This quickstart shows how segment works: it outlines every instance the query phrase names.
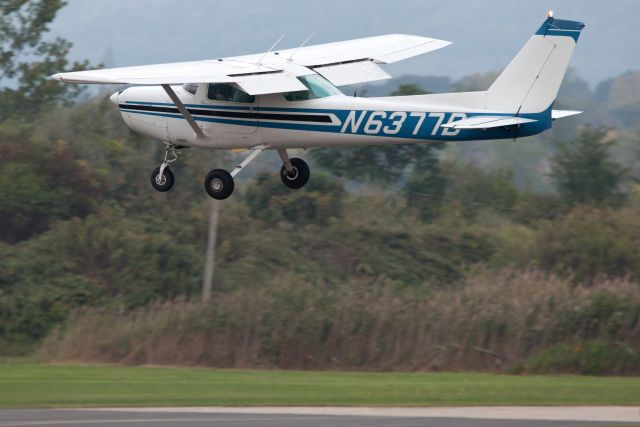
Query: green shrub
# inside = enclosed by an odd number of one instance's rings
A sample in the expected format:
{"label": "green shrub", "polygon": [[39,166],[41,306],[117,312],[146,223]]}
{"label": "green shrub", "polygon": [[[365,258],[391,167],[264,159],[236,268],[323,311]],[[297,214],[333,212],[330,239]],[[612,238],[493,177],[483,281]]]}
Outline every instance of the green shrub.
{"label": "green shrub", "polygon": [[513,173],[508,169],[490,170],[484,170],[472,164],[459,165],[446,163],[443,167],[447,187],[445,197],[450,203],[460,205],[465,216],[472,217],[482,210],[494,210],[498,212],[509,212],[517,202],[519,193],[513,180]]}
{"label": "green shrub", "polygon": [[624,344],[617,344],[601,340],[591,340],[571,343],[560,343],[538,352],[527,358],[525,362],[516,364],[511,367],[509,371],[537,374],[560,373],[567,373],[597,375],[616,375],[623,374],[628,375],[640,373],[640,356],[631,346]]}
{"label": "green shrub", "polygon": [[590,283],[599,276],[618,277],[629,275],[640,279],[640,217],[635,209],[597,209],[583,206],[573,209],[568,215],[560,217],[548,222],[541,227],[526,263],[548,271],[573,277],[576,283]]}
{"label": "green shrub", "polygon": [[7,344],[0,349],[0,355],[11,347],[24,349],[23,341],[39,341],[52,327],[66,319],[71,312],[81,306],[116,306],[126,308],[143,306],[155,300],[173,299],[179,295],[190,295],[199,291],[202,259],[193,246],[179,243],[162,233],[150,232],[143,223],[125,218],[122,212],[105,208],[95,215],[59,223],[46,233],[17,245],[1,247],[4,256],[0,262],[0,337]]}
{"label": "green shrub", "polygon": [[253,217],[272,222],[285,220],[294,224],[308,224],[312,223],[324,225],[332,218],[339,218],[342,214],[345,191],[341,183],[324,174],[314,174],[304,189],[293,191],[283,185],[277,174],[269,173],[264,173],[259,175],[253,183],[248,186],[245,193],[245,200]]}

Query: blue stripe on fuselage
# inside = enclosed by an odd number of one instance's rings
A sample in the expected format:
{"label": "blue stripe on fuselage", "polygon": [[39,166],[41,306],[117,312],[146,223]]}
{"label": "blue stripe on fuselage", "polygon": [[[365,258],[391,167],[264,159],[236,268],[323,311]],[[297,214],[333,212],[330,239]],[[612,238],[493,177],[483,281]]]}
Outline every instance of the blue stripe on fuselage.
{"label": "blue stripe on fuselage", "polygon": [[[336,115],[341,123],[336,125],[329,124],[299,123],[250,119],[234,119],[193,115],[195,121],[233,125],[318,132],[326,132],[405,139],[436,140],[466,140],[507,139],[534,135],[551,127],[551,106],[541,113],[520,115],[538,121],[524,124],[518,127],[494,128],[483,130],[462,130],[456,131],[440,127],[439,125],[460,119],[460,113],[451,113],[396,111],[348,110],[294,108],[230,106],[219,106],[196,104],[186,104],[190,108],[227,109],[256,112],[323,113]],[[181,114],[129,110],[124,107],[120,111],[130,113],[178,119],[183,119]],[[133,105],[175,106],[169,103],[137,102],[126,102]],[[490,113],[466,113],[465,117],[488,115]],[[505,113],[491,115],[497,115],[512,116]],[[300,118],[305,118],[301,113]],[[376,116],[371,117],[375,112]]]}

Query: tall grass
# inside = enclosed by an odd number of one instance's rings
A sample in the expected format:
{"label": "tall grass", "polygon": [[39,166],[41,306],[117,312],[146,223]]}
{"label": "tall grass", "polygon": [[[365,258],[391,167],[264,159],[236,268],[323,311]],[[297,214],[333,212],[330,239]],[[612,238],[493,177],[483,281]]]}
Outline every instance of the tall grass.
{"label": "tall grass", "polygon": [[[517,365],[519,370],[527,370],[527,358],[559,343],[598,340],[636,355],[640,347],[640,285],[627,280],[599,280],[587,287],[576,285],[570,280],[538,273],[506,270],[501,272],[479,271],[454,289],[440,290],[426,295],[414,290],[396,290],[389,285],[353,282],[337,286],[310,284],[295,276],[283,276],[261,287],[215,294],[210,304],[179,299],[130,312],[100,309],[80,311],[63,328],[59,328],[45,340],[40,350],[40,356],[53,361],[114,362],[136,364],[198,365],[220,367],[318,368],[384,370],[498,370]],[[628,363],[604,367],[601,373],[634,373],[640,366]]]}

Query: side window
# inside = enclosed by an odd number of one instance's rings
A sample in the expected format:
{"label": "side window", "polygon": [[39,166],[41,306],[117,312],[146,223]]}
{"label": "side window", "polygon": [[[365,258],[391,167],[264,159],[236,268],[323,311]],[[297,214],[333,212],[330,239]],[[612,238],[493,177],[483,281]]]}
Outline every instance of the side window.
{"label": "side window", "polygon": [[321,98],[343,94],[335,87],[329,81],[318,75],[309,75],[298,77],[298,80],[309,89],[305,90],[293,92],[283,93],[283,96],[289,101],[300,101]]}
{"label": "side window", "polygon": [[316,98],[313,96],[309,90],[305,90],[301,91],[284,93],[283,96],[289,101],[299,101],[312,99]]}
{"label": "side window", "polygon": [[209,100],[230,102],[247,103],[251,103],[255,102],[255,96],[250,95],[243,91],[228,84],[218,83],[210,83],[208,86],[207,96]]}
{"label": "side window", "polygon": [[194,83],[188,83],[190,84],[185,84],[182,86],[184,90],[192,95],[195,95],[197,91],[198,85]]}

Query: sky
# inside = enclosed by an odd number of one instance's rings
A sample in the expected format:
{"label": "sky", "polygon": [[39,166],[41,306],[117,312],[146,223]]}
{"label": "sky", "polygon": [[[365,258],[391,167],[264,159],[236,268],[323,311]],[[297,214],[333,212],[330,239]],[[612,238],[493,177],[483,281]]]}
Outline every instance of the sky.
{"label": "sky", "polygon": [[578,20],[587,23],[572,61],[574,71],[594,86],[600,81],[640,67],[639,43],[640,39],[640,1],[636,0],[401,0],[185,0],[68,0],[68,5],[61,11],[51,27],[51,35],[61,36],[74,43],[71,59],[88,59],[95,63],[104,62],[110,66],[127,66],[214,58],[266,51],[282,35],[286,36],[278,47],[285,48],[298,46],[311,32],[317,32],[309,44],[329,42],[392,33],[403,33],[438,38],[454,42],[450,47],[385,67],[395,77],[407,74],[447,76],[456,79],[469,74],[501,70],[513,58],[519,49],[544,21],[548,9],[553,8],[557,18]]}

